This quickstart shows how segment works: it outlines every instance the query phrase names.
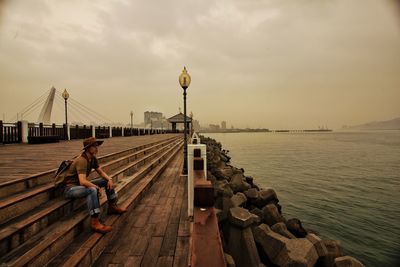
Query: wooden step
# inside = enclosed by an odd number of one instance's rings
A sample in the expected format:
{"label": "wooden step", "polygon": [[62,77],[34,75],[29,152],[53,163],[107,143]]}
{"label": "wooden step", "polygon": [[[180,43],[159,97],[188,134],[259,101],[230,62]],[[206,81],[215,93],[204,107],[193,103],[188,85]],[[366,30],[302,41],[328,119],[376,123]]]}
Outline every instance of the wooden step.
{"label": "wooden step", "polygon": [[121,216],[108,216],[104,223],[107,225],[111,225],[113,228],[113,232],[106,235],[102,235],[97,233],[84,234],[84,238],[77,239],[73,243],[74,250],[64,250],[59,256],[55,257],[53,261],[49,263],[49,266],[62,266],[66,267],[73,266],[89,266],[93,265],[108,243],[115,239],[119,229],[124,223],[129,214],[129,210],[132,210],[145,194],[147,190],[151,187],[160,175],[181,149],[177,148],[174,152],[169,155],[166,161],[155,169],[147,176],[141,180],[141,184],[135,187],[129,192],[128,196],[121,206],[128,209],[128,213]]}
{"label": "wooden step", "polygon": [[[75,237],[85,229],[88,229],[90,216],[89,218],[86,210],[84,210],[64,220],[60,221],[45,229],[36,235],[27,242],[23,244],[0,259],[0,262],[3,262],[10,266],[22,266],[26,264],[37,266],[42,266],[55,256],[74,240]],[[171,156],[173,151],[178,149],[175,147],[180,147],[182,143],[178,143],[166,151],[160,156],[148,163],[132,176],[125,177],[117,186],[116,190],[120,196],[124,196],[131,186],[139,186],[144,182],[139,182],[150,170],[155,168],[161,161],[165,161],[166,157]],[[106,200],[105,195],[100,201],[104,211]]]}
{"label": "wooden step", "polygon": [[[48,183],[15,195],[1,199],[0,202],[0,226],[7,222],[36,207],[62,194],[62,192],[56,190],[53,183]],[[122,166],[127,166],[138,165],[142,162],[136,158],[143,157],[143,162],[149,157],[143,155],[152,155],[152,151],[166,146],[171,143],[176,142],[176,139],[171,141],[163,142],[138,151],[123,157],[104,164],[105,171],[109,173],[116,170]],[[97,172],[93,171],[89,179],[93,179],[98,177]],[[113,173],[109,176],[112,177]]]}
{"label": "wooden step", "polygon": [[[36,186],[42,185],[51,182],[57,169],[53,169],[48,171],[37,173],[30,176],[1,183],[0,186],[0,198],[4,198],[27,190]],[[99,157],[99,163],[103,163],[109,161],[125,156],[132,153],[149,147],[168,140],[172,141],[182,137],[177,136],[170,138],[138,146],[121,151],[112,153]]]}
{"label": "wooden step", "polygon": [[[0,231],[0,255],[3,255],[23,243],[28,239],[53,222],[52,218],[55,216],[61,217],[69,214],[80,207],[86,205],[85,201],[81,199],[77,200],[70,200],[62,197],[56,199],[54,204],[52,201],[32,211],[26,215],[24,215],[3,226]],[[176,142],[169,144],[169,145],[147,155],[141,159],[139,159],[116,171],[110,175],[117,185],[119,180],[123,184],[123,177],[131,175],[141,166],[142,166],[147,162],[156,157],[161,153],[162,153],[171,146],[175,146]],[[142,175],[146,174],[139,170]]]}

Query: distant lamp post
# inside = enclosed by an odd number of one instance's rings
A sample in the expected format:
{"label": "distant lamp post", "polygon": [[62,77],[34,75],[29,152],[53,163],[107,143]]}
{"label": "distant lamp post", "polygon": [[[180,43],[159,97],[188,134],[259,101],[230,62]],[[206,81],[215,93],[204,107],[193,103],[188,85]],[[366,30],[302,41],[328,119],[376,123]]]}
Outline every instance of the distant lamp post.
{"label": "distant lamp post", "polygon": [[132,135],[133,128],[132,130],[133,126],[133,111],[130,112],[131,121],[130,134],[132,137],[133,133]]}
{"label": "distant lamp post", "polygon": [[193,134],[193,113],[191,110],[189,117],[190,115],[190,130],[189,133],[190,131],[190,136],[194,135]]}
{"label": "distant lamp post", "polygon": [[183,174],[187,174],[187,130],[186,111],[186,90],[189,86],[191,81],[191,78],[186,69],[186,67],[185,66],[180,76],[179,77],[179,81],[180,85],[183,89],[184,90],[183,94],[184,100],[184,159]]}
{"label": "distant lamp post", "polygon": [[63,99],[64,97],[65,103],[65,122],[66,126],[68,124],[67,113],[67,101],[69,97],[69,94],[65,88],[62,94]]}
{"label": "distant lamp post", "polygon": [[65,139],[67,140],[69,139],[68,134],[69,136],[68,131],[68,125],[67,108],[67,101],[69,97],[69,94],[65,88],[62,94],[63,99],[64,97],[65,103]]}

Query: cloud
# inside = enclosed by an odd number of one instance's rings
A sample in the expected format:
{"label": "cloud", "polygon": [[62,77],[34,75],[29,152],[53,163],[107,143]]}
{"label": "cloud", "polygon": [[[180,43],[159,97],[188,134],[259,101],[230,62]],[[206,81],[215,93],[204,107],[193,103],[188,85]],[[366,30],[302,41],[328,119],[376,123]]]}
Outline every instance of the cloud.
{"label": "cloud", "polygon": [[[57,2],[41,0],[31,4],[20,1],[9,2],[2,7],[3,18],[0,27],[0,108],[0,113],[15,113],[53,85],[70,90],[71,96],[118,121],[133,109],[140,114],[150,108],[166,113],[167,117],[176,113],[183,99],[176,79],[185,64],[194,79],[189,91],[190,108],[201,122],[215,123],[225,120],[241,127],[245,122],[251,126],[261,125],[272,128],[276,125],[304,125],[333,124],[338,126],[366,120],[393,117],[400,112],[394,100],[398,96],[400,55],[398,49],[400,42],[398,20],[390,4],[370,0],[361,2],[325,1],[213,1],[188,1],[174,0],[166,2],[146,1],[79,1]],[[370,110],[379,98],[382,94],[387,95],[385,109]],[[369,92],[363,102],[357,101],[365,91]],[[12,96],[14,91],[21,96],[18,100]]]}

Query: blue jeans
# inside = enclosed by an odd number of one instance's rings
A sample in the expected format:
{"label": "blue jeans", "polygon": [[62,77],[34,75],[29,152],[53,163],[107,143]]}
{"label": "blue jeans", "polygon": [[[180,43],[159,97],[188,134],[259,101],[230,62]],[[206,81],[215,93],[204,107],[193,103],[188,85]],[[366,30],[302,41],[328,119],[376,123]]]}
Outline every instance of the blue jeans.
{"label": "blue jeans", "polygon": [[[100,212],[100,205],[98,197],[98,193],[96,188],[90,188],[83,186],[78,186],[66,187],[64,191],[64,197],[73,199],[76,198],[81,198],[86,197],[87,205],[90,215],[99,214]],[[92,183],[100,187],[104,187],[106,192],[107,198],[109,201],[115,199],[116,199],[117,195],[114,189],[108,190],[106,186],[107,186],[108,180],[101,178],[97,179],[91,180],[91,184]]]}

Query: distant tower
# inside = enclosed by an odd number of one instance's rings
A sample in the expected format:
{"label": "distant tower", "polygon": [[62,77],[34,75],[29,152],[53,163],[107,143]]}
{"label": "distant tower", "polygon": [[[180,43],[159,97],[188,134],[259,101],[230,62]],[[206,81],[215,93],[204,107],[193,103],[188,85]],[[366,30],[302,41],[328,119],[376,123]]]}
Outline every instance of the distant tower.
{"label": "distant tower", "polygon": [[226,121],[222,121],[221,124],[221,128],[222,130],[226,130]]}
{"label": "distant tower", "polygon": [[41,122],[45,124],[49,124],[50,122],[51,115],[54,99],[56,90],[53,85],[53,87],[51,89],[47,99],[42,109],[38,118],[38,122],[40,123]]}

